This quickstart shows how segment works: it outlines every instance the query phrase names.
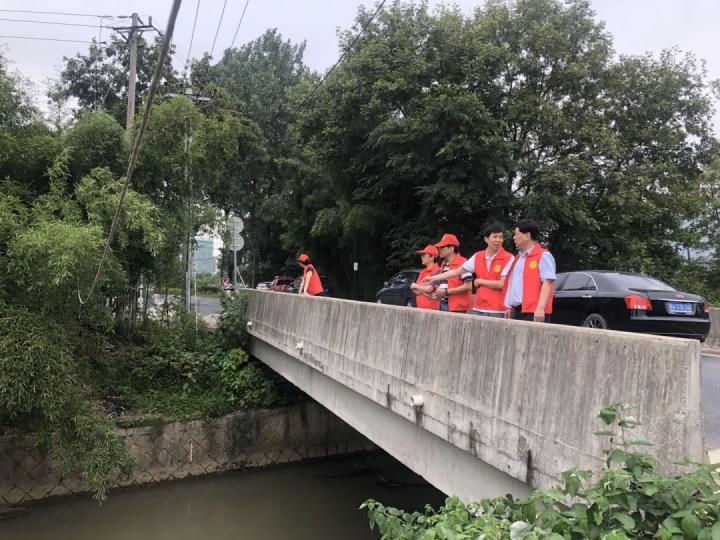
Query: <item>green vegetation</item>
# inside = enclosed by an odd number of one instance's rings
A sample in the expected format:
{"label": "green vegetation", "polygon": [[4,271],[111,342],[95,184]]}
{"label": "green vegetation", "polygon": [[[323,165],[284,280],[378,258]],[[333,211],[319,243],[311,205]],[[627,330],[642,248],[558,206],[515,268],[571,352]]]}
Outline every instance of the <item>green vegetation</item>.
{"label": "green vegetation", "polygon": [[[341,33],[340,44],[349,54],[324,82],[303,63],[304,46],[285,40],[274,29],[237,48],[227,49],[215,64],[206,55],[192,63],[189,75],[193,91],[214,97],[201,105],[169,93],[183,93],[170,58],[164,70],[165,85],[151,113],[139,160],[97,287],[91,289],[119,197],[133,133],[124,132],[127,43],[114,37],[106,49],[92,43],[87,53],[66,60],[53,96],[58,112],[46,120],[31,102],[32,88],[0,58],[0,318],[2,322],[0,370],[0,422],[17,431],[42,433],[60,463],[83,472],[101,497],[114,475],[127,470],[128,454],[93,400],[113,396],[153,414],[194,418],[276,402],[275,391],[243,353],[242,300],[231,301],[214,338],[181,315],[164,313],[159,322],[148,319],[144,295],[151,289],[164,293],[183,286],[183,246],[197,232],[216,228],[230,212],[247,219],[241,269],[258,280],[295,270],[297,251],[308,251],[341,297],[351,289],[353,261],[359,261],[359,297],[369,299],[388,274],[415,262],[414,250],[449,230],[462,238],[465,253],[480,246],[479,226],[490,217],[509,224],[523,216],[539,220],[561,270],[601,267],[647,272],[720,302],[717,274],[720,270],[720,154],[712,131],[711,86],[698,60],[673,49],[658,56],[614,57],[611,37],[582,0],[490,0],[470,17],[449,6],[430,12],[426,3],[389,2],[357,42],[352,31]],[[141,110],[159,46],[139,38],[137,110]],[[70,118],[62,106],[73,97],[81,109]],[[223,275],[232,275],[232,257],[223,253]],[[356,27],[367,24],[371,12],[360,8]],[[216,290],[211,282],[201,281],[203,291]]]}
{"label": "green vegetation", "polygon": [[679,476],[669,477],[656,473],[656,461],[645,454],[630,449],[650,445],[648,441],[632,438],[629,433],[640,423],[627,412],[633,408],[625,404],[614,404],[603,409],[599,416],[610,429],[600,431],[595,434],[609,439],[612,447],[606,451],[606,466],[594,475],[592,471],[572,469],[563,473],[563,482],[553,489],[535,491],[528,499],[516,499],[509,495],[466,505],[455,498],[449,498],[444,506],[437,510],[427,507],[424,513],[408,513],[368,499],[360,508],[368,510],[371,529],[377,527],[384,540],[496,539],[527,540],[597,539],[616,540],[633,538],[714,540],[720,537],[720,465],[685,464],[693,471]]}

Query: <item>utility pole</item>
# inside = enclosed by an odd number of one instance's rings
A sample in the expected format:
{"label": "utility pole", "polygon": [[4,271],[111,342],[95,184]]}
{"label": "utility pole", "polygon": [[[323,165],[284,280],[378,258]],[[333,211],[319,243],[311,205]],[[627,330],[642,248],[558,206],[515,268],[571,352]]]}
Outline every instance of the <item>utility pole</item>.
{"label": "utility pole", "polygon": [[[131,26],[115,27],[110,27],[121,34],[128,42],[130,47],[129,58],[129,70],[127,96],[128,97],[126,123],[126,131],[132,130],[135,110],[135,102],[137,75],[137,48],[139,36],[145,31],[151,30],[160,32],[152,25],[152,18],[148,18],[149,24],[144,24],[137,13],[133,13],[130,17],[132,21]],[[126,15],[120,18],[127,18]]]}
{"label": "utility pole", "polygon": [[137,73],[137,49],[139,18],[138,13],[132,13],[132,25],[129,33],[130,47],[129,70],[129,78],[127,96],[128,96],[126,126],[126,130],[131,131],[134,119],[135,105],[135,97]]}

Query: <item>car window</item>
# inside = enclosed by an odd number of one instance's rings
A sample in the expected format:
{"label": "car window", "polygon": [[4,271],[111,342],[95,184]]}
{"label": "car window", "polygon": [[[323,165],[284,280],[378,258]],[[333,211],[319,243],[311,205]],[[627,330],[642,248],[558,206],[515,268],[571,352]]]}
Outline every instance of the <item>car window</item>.
{"label": "car window", "polygon": [[589,275],[580,273],[572,273],[568,275],[568,276],[563,285],[562,290],[564,291],[568,291],[589,290],[585,287],[593,287],[592,281]]}
{"label": "car window", "polygon": [[412,277],[410,273],[408,272],[399,272],[399,273],[392,277],[390,281],[392,283],[405,283],[410,282],[412,281]]}
{"label": "car window", "polygon": [[622,287],[630,289],[651,290],[674,291],[675,289],[669,285],[657,279],[647,276],[627,274],[616,274],[612,276],[613,278],[613,282]]}

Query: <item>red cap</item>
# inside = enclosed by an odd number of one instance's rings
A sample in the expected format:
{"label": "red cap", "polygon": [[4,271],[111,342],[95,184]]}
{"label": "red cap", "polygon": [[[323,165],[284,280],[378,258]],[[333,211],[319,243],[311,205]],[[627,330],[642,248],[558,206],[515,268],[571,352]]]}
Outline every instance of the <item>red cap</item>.
{"label": "red cap", "polygon": [[428,254],[433,256],[434,257],[438,257],[439,253],[438,254],[438,249],[433,245],[427,245],[424,249],[416,251],[416,253],[421,254]]}
{"label": "red cap", "polygon": [[443,236],[439,242],[434,245],[437,247],[450,246],[448,245],[459,247],[460,243],[455,235],[446,233]]}
{"label": "red cap", "polygon": [[304,253],[301,253],[297,258],[298,261],[304,263],[309,261],[310,260],[308,255]]}

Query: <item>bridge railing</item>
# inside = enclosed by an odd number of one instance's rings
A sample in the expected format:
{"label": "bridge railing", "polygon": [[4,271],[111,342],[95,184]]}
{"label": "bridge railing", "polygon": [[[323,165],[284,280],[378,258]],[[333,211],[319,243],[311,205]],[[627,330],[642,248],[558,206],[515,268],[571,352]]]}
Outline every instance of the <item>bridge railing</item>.
{"label": "bridge railing", "polygon": [[[603,406],[618,402],[637,404],[637,419],[642,423],[636,435],[656,443],[648,451],[660,460],[662,470],[671,471],[685,458],[706,462],[701,423],[700,344],[695,341],[445,313],[334,299],[304,297],[280,293],[251,291],[247,315],[251,335],[394,412],[513,477],[537,487],[546,487],[559,478],[561,472],[572,467],[599,468],[607,440],[591,435],[602,426],[596,415]],[[335,412],[343,418],[342,403]]]}

